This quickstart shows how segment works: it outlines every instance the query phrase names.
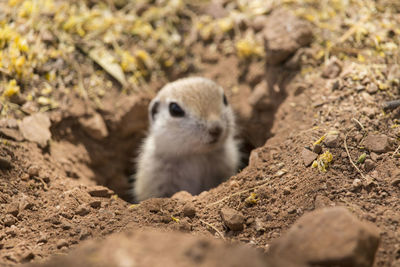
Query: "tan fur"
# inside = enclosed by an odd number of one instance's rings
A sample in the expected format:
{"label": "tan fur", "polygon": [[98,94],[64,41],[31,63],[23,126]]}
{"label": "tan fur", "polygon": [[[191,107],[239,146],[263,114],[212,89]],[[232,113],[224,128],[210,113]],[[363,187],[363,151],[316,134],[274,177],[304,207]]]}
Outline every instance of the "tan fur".
{"label": "tan fur", "polygon": [[[158,111],[154,118],[149,114],[151,125],[140,154],[137,160],[137,168],[136,179],[133,191],[137,200],[140,201],[152,197],[168,197],[178,191],[185,190],[192,194],[196,194],[214,187],[235,173],[239,162],[238,144],[234,138],[236,128],[233,113],[229,105],[223,105],[223,89],[211,80],[203,78],[195,77],[183,79],[170,83],[163,87],[150,104],[149,113],[154,105],[158,102]],[[185,112],[185,116],[181,118],[172,117],[168,110],[171,102],[177,103]],[[214,126],[223,130],[216,142],[210,133]]]}

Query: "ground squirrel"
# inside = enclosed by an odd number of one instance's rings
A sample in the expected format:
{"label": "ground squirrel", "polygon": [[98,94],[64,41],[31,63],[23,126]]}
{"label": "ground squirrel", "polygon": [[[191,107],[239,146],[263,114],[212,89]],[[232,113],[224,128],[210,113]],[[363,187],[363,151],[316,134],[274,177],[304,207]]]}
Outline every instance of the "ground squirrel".
{"label": "ground squirrel", "polygon": [[163,87],[149,105],[149,114],[150,126],[148,135],[145,140],[137,159],[137,169],[133,191],[137,202],[152,197],[168,197],[179,191],[183,190],[195,195],[218,185],[237,171],[239,160],[238,144],[234,138],[236,126],[233,112],[221,87],[211,80],[199,77],[192,77],[178,80],[168,84]]}

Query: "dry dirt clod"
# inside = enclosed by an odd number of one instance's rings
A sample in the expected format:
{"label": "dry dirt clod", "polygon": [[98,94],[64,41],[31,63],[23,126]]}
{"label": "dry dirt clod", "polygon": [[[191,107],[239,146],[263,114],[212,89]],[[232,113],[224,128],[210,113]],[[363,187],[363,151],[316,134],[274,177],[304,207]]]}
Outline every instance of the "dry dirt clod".
{"label": "dry dirt clod", "polygon": [[19,128],[24,138],[30,141],[38,144],[42,148],[47,146],[47,144],[51,137],[51,133],[49,129],[51,124],[49,117],[44,113],[37,113],[30,116],[25,117],[19,125]]}
{"label": "dry dirt clod", "polygon": [[338,77],[342,70],[342,64],[336,57],[332,57],[327,63],[322,73],[322,77],[324,78],[331,79]]}
{"label": "dry dirt clod", "polygon": [[185,204],[183,208],[183,212],[184,216],[189,217],[194,217],[196,213],[196,211],[195,207],[192,202],[189,202]]}
{"label": "dry dirt clod", "polygon": [[180,191],[176,193],[170,198],[175,199],[186,202],[186,201],[190,201],[194,198],[193,197],[189,192],[185,191]]}
{"label": "dry dirt clod", "polygon": [[108,135],[108,131],[105,123],[101,115],[97,113],[94,113],[93,115],[87,118],[84,117],[79,119],[79,122],[85,132],[91,137],[97,140],[101,140],[107,137]]}
{"label": "dry dirt clod", "polygon": [[4,128],[0,128],[0,134],[5,137],[12,140],[19,141],[17,142],[23,141],[24,137],[22,135],[18,130],[14,129]]}
{"label": "dry dirt clod", "polygon": [[279,259],[284,258],[293,263],[307,265],[312,264],[328,266],[354,266],[361,267],[372,266],[374,258],[379,242],[379,230],[372,224],[360,221],[344,207],[334,207],[321,209],[307,214],[302,217],[290,228],[288,232],[271,247],[271,254],[274,258]]}
{"label": "dry dirt clod", "polygon": [[93,197],[99,197],[108,198],[114,193],[111,190],[105,187],[101,186],[96,186],[89,188],[88,193]]}
{"label": "dry dirt clod", "polygon": [[17,202],[12,202],[14,203],[10,203],[7,207],[6,210],[6,214],[10,214],[16,217],[18,215],[19,211],[19,206]]}
{"label": "dry dirt clod", "polygon": [[313,162],[313,161],[317,159],[318,156],[319,155],[305,148],[302,149],[301,155],[303,159],[304,164],[306,167],[310,166]]}
{"label": "dry dirt clod", "polygon": [[30,262],[31,261],[35,258],[35,254],[31,251],[27,251],[29,252],[26,252],[22,255],[21,260],[22,263]]}
{"label": "dry dirt clod", "polygon": [[390,183],[392,186],[396,186],[400,187],[400,170],[395,170],[392,174],[390,179]]}
{"label": "dry dirt clod", "polygon": [[10,226],[14,225],[17,221],[17,220],[14,216],[10,214],[6,214],[4,220],[4,225],[6,226]]}
{"label": "dry dirt clod", "polygon": [[355,191],[361,188],[362,186],[362,181],[359,179],[357,178],[353,180],[352,187],[353,191]]}
{"label": "dry dirt clod", "polygon": [[62,239],[61,239],[56,243],[56,247],[59,249],[63,248],[64,247],[69,247],[69,245],[67,241],[68,240]]}
{"label": "dry dirt clod", "polygon": [[38,176],[40,171],[39,167],[35,165],[31,165],[28,169],[27,171],[30,177],[36,177]]}
{"label": "dry dirt clod", "polygon": [[266,55],[266,60],[268,64],[275,65],[279,64],[286,60],[291,55],[295,53],[300,47],[308,45],[312,40],[313,37],[311,28],[308,22],[301,20],[286,11],[280,10],[275,10],[268,18],[266,25],[269,25],[263,31]]}
{"label": "dry dirt clod", "polygon": [[11,159],[12,158],[6,157],[0,157],[0,169],[4,169],[7,170],[12,168]]}
{"label": "dry dirt clod", "polygon": [[86,206],[88,205],[83,204],[79,206],[78,207],[75,212],[75,214],[82,216],[84,216],[90,213],[90,208]]}
{"label": "dry dirt clod", "polygon": [[89,204],[91,207],[96,209],[101,207],[101,201],[96,200],[89,203]]}
{"label": "dry dirt clod", "polygon": [[325,141],[323,141],[326,146],[330,148],[334,148],[338,146],[339,144],[339,134],[328,134],[324,140]]}
{"label": "dry dirt clod", "polygon": [[378,86],[374,83],[369,83],[367,87],[366,86],[366,91],[370,94],[375,94],[378,90]]}
{"label": "dry dirt clod", "polygon": [[376,167],[376,166],[375,162],[370,159],[366,159],[364,163],[365,169],[367,172],[370,171]]}
{"label": "dry dirt clod", "polygon": [[245,218],[244,217],[241,213],[233,209],[229,208],[223,208],[220,210],[220,214],[223,221],[226,226],[231,230],[235,231],[239,231],[243,230],[243,226]]}
{"label": "dry dirt clod", "polygon": [[313,146],[313,152],[317,154],[320,154],[322,151],[322,146],[319,144],[317,144]]}
{"label": "dry dirt clod", "polygon": [[378,153],[383,153],[387,152],[391,150],[390,140],[388,136],[384,135],[380,134],[382,135],[369,135],[365,138],[364,143],[365,148],[371,151]]}

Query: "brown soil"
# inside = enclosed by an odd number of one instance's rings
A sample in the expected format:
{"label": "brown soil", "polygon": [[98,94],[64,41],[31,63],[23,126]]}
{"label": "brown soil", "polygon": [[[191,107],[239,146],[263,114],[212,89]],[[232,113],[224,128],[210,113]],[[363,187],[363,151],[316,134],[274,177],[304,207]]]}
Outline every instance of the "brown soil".
{"label": "brown soil", "polygon": [[[383,113],[380,104],[390,99],[385,91],[367,92],[367,83],[360,87],[363,81],[351,79],[352,75],[360,74],[351,61],[343,61],[341,75],[330,80],[320,75],[326,69],[317,61],[314,70],[309,74],[300,73],[289,65],[267,66],[263,60],[253,60],[245,64],[233,55],[228,57],[210,53],[210,44],[195,44],[190,51],[198,59],[196,67],[189,72],[170,75],[170,81],[180,76],[194,75],[212,78],[226,89],[237,114],[244,155],[248,157],[251,150],[257,147],[251,154],[249,166],[216,188],[194,197],[181,192],[171,198],[147,200],[133,205],[129,176],[134,173],[133,160],[147,127],[146,106],[152,94],[122,96],[116,83],[105,95],[103,106],[99,108],[72,95],[59,109],[48,112],[52,124],[51,129],[52,139],[46,149],[3,133],[0,146],[0,210],[1,214],[0,235],[0,264],[6,266],[27,262],[42,262],[57,254],[65,254],[88,239],[96,240],[117,232],[123,232],[140,228],[151,228],[174,234],[178,231],[248,244],[265,252],[269,252],[269,245],[283,234],[302,214],[320,207],[340,205],[349,208],[358,218],[374,223],[381,230],[381,240],[374,266],[397,266],[400,262],[400,187],[396,179],[400,163],[394,152],[398,145],[399,128],[393,127],[399,119],[399,109]],[[303,148],[313,149],[313,142],[334,129],[338,134],[338,141],[329,147],[322,142],[322,152],[331,151],[333,159],[326,173],[304,165],[302,155]],[[80,120],[91,116],[95,113],[100,114],[106,123],[109,135],[99,141],[86,132]],[[220,209],[227,206],[242,212],[245,217],[245,228],[241,231],[229,231],[221,220]],[[364,148],[363,141],[367,135],[378,133],[390,137],[391,148],[383,153],[372,153]],[[249,99],[255,87],[263,81],[270,86],[269,101],[256,108],[250,104]],[[346,146],[354,163],[363,152],[372,165],[369,169],[365,163],[356,163],[360,172],[349,162]],[[191,218],[184,215],[184,206],[192,202],[197,213]],[[2,127],[18,132],[11,117],[2,121]],[[134,237],[145,244],[153,244],[156,235]],[[149,92],[156,92],[166,81],[149,83]],[[195,239],[181,239],[180,233],[174,242],[191,244]],[[382,71],[387,78],[391,66],[385,65]],[[133,118],[140,123],[132,126],[128,120]],[[245,201],[254,192],[255,201]],[[361,180],[360,186],[353,185],[356,178]],[[170,251],[183,249],[170,247]],[[209,261],[215,263],[214,254]]]}

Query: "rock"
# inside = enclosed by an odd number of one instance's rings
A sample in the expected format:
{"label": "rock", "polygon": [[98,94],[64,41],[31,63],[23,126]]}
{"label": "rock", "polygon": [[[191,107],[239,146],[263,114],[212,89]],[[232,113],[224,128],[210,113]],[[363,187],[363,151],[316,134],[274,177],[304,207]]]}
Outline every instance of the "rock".
{"label": "rock", "polygon": [[390,184],[393,186],[400,186],[400,170],[395,170],[392,174],[390,178]]}
{"label": "rock", "polygon": [[37,113],[30,116],[25,117],[19,125],[19,128],[24,138],[29,141],[37,143],[42,148],[46,146],[51,137],[51,133],[49,129],[51,124],[49,117],[44,113]]}
{"label": "rock", "polygon": [[14,216],[10,214],[6,214],[3,223],[4,221],[4,225],[9,227],[10,226],[14,225],[17,221],[17,220]]}
{"label": "rock", "polygon": [[266,226],[264,222],[261,220],[263,219],[257,218],[255,220],[255,227],[256,231],[261,232],[265,232],[266,230]]}
{"label": "rock", "polygon": [[7,170],[12,168],[11,159],[10,157],[1,157],[0,155],[0,169],[2,169]]}
{"label": "rock", "polygon": [[372,135],[370,134],[365,138],[364,143],[365,148],[372,152],[381,153],[387,152],[391,150],[391,147],[389,137],[385,135]]}
{"label": "rock", "polygon": [[295,266],[311,265],[326,266],[347,266],[364,267],[373,265],[375,253],[378,247],[379,241],[379,232],[376,226],[369,223],[360,221],[344,207],[334,207],[321,209],[311,212],[301,217],[289,230],[283,237],[276,242],[272,244],[270,252],[273,258],[279,259],[284,258],[296,265]]}
{"label": "rock", "polygon": [[338,77],[342,70],[342,64],[336,57],[332,57],[327,63],[322,73],[322,77],[324,78],[331,79]]}
{"label": "rock", "polygon": [[336,134],[331,133],[333,134],[328,134],[324,140],[323,141],[326,146],[330,148],[333,148],[338,147],[339,143],[339,134],[334,133]]}
{"label": "rock", "polygon": [[313,161],[317,159],[318,155],[318,154],[315,153],[305,148],[304,148],[301,153],[301,155],[303,159],[304,164],[306,167],[310,166],[313,162]]}
{"label": "rock", "polygon": [[31,251],[27,251],[29,252],[25,252],[21,257],[21,263],[24,263],[32,261],[35,257],[35,254]]}
{"label": "rock", "polygon": [[366,159],[364,163],[365,170],[368,172],[376,167],[376,164],[370,159]]}
{"label": "rock", "polygon": [[85,132],[91,137],[97,140],[101,140],[107,137],[108,135],[108,131],[105,123],[101,115],[97,113],[93,113],[90,117],[83,117],[79,119],[79,122]]}
{"label": "rock", "polygon": [[313,152],[317,154],[320,154],[322,151],[322,146],[319,144],[317,144],[313,146]]}
{"label": "rock", "polygon": [[83,229],[80,233],[79,236],[79,240],[85,240],[89,237],[92,236],[91,231],[90,233],[87,229]]}
{"label": "rock", "polygon": [[64,247],[68,247],[69,245],[67,241],[68,240],[62,239],[61,239],[56,243],[56,247],[59,249],[63,248]]}
{"label": "rock", "polygon": [[1,136],[2,136],[9,139],[20,142],[24,140],[24,138],[20,132],[21,131],[19,131],[15,129],[4,128],[0,128],[0,132]]}
{"label": "rock", "polygon": [[89,204],[91,207],[96,209],[101,207],[101,201],[96,200],[89,203]]}
{"label": "rock", "polygon": [[19,211],[19,206],[17,202],[12,202],[14,203],[10,203],[7,207],[6,210],[6,214],[10,214],[16,217],[18,215]]}
{"label": "rock", "polygon": [[3,118],[1,119],[0,120],[0,127],[3,128],[17,129],[18,127],[18,121],[16,119],[12,118]]}
{"label": "rock", "polygon": [[183,212],[184,216],[189,217],[194,217],[196,213],[196,210],[194,204],[191,202],[189,202],[185,204],[183,208]]}
{"label": "rock", "polygon": [[288,57],[295,53],[298,49],[311,43],[313,37],[310,25],[308,22],[300,19],[284,10],[275,10],[268,18],[266,25],[268,25],[263,32],[267,63],[271,65],[277,65],[288,59]]}
{"label": "rock", "polygon": [[27,172],[28,173],[30,177],[39,176],[39,171],[40,171],[39,167],[35,165],[31,165],[28,169]]}
{"label": "rock", "polygon": [[231,230],[235,231],[239,231],[243,230],[243,226],[245,218],[244,217],[241,213],[233,209],[229,208],[223,208],[220,210],[220,214],[223,221],[226,226]]}
{"label": "rock", "polygon": [[370,155],[371,159],[375,162],[377,162],[379,159],[379,155],[373,152],[371,152]]}
{"label": "rock", "polygon": [[366,91],[370,94],[375,94],[378,90],[378,86],[374,83],[369,83],[366,88]]}
{"label": "rock", "polygon": [[377,112],[378,111],[374,108],[370,107],[363,107],[362,109],[361,107],[361,112],[367,116],[368,117],[372,119],[375,115]]}
{"label": "rock", "polygon": [[90,213],[90,208],[86,206],[88,205],[83,204],[79,206],[78,207],[75,211],[75,214],[82,216],[84,216]]}
{"label": "rock", "polygon": [[362,181],[359,179],[357,178],[353,180],[352,187],[353,191],[355,191],[361,188],[362,186]]}
{"label": "rock", "polygon": [[24,104],[23,105],[21,108],[22,111],[30,115],[31,115],[38,112],[39,110],[39,109],[36,103],[31,101],[29,101]]}
{"label": "rock", "polygon": [[98,197],[109,198],[113,193],[113,191],[105,187],[101,186],[94,186],[89,188],[88,193],[93,197]]}
{"label": "rock", "polygon": [[283,190],[283,194],[285,195],[289,195],[291,192],[290,188],[289,187],[285,187]]}

